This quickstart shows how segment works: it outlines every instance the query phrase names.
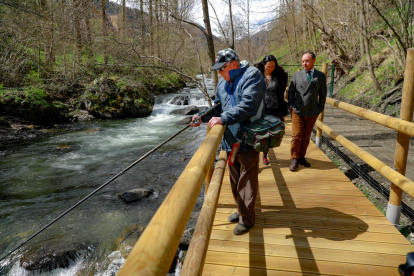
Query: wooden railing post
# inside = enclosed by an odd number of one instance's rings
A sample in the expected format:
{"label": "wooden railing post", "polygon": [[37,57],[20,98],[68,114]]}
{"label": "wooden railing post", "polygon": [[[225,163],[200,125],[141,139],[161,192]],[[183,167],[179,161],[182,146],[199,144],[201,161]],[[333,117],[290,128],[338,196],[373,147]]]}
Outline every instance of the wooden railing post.
{"label": "wooden railing post", "polygon": [[215,125],[200,146],[162,203],[128,256],[124,264],[117,275],[122,276],[144,275],[148,276],[163,275],[167,275],[184,231],[206,176],[208,166],[214,160],[218,146],[224,133],[225,126]]}
{"label": "wooden railing post", "polygon": [[[404,78],[404,82],[402,100],[400,114],[400,119],[407,121],[412,122],[413,118],[414,84],[414,49],[410,48],[407,52],[406,64]],[[392,182],[391,187],[390,196],[387,208],[386,218],[399,229],[400,227],[399,222],[401,210],[402,194],[403,191]],[[405,175],[409,146],[410,136],[399,132],[397,138],[396,150],[395,152],[394,167],[400,174]]]}
{"label": "wooden railing post", "polygon": [[[322,145],[322,131],[318,126],[317,131],[315,142],[319,149]],[[323,63],[322,70],[322,71],[325,75],[327,80],[328,63]],[[324,111],[322,111],[319,115],[318,120],[322,122],[323,122],[324,116]]]}
{"label": "wooden railing post", "polygon": [[[208,169],[205,181],[205,193],[206,195],[211,181],[211,180],[214,170],[214,159],[213,161],[209,168]],[[208,123],[207,126],[207,136],[211,129]]]}
{"label": "wooden railing post", "polygon": [[214,173],[211,181],[211,185],[204,202],[189,248],[186,255],[185,261],[180,274],[182,276],[194,276],[201,275],[203,270],[206,254],[210,239],[211,232],[213,227],[214,218],[216,213],[218,202],[227,161],[227,152],[221,150],[219,158],[214,169]]}

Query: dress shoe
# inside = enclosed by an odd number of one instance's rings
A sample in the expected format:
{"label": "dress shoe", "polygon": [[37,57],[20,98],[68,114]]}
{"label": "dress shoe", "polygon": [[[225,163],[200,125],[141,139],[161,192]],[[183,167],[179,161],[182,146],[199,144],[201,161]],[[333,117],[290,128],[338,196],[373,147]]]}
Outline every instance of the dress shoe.
{"label": "dress shoe", "polygon": [[298,159],[294,158],[293,158],[290,166],[289,167],[290,171],[296,171],[298,167]]}
{"label": "dress shoe", "polygon": [[227,220],[230,222],[233,222],[234,223],[239,221],[239,214],[240,213],[236,212],[235,213],[230,215]]}
{"label": "dress shoe", "polygon": [[304,157],[300,157],[302,158],[299,158],[298,163],[303,166],[306,167],[310,167],[311,165]]}
{"label": "dress shoe", "polygon": [[241,235],[247,233],[248,233],[251,228],[252,227],[249,227],[243,224],[239,223],[240,224],[237,224],[233,231],[234,234],[237,235]]}

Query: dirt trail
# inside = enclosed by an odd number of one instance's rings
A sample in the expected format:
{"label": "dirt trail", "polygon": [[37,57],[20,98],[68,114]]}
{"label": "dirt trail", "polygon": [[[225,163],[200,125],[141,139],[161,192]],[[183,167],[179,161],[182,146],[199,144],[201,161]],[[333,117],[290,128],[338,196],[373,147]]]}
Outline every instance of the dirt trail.
{"label": "dirt trail", "polygon": [[[324,119],[324,123],[341,135],[357,145],[389,166],[393,167],[397,136],[397,131],[390,129],[337,108],[327,105],[326,104]],[[414,140],[411,140],[407,164],[406,175],[409,179],[414,180]],[[341,147],[341,150],[346,148]]]}

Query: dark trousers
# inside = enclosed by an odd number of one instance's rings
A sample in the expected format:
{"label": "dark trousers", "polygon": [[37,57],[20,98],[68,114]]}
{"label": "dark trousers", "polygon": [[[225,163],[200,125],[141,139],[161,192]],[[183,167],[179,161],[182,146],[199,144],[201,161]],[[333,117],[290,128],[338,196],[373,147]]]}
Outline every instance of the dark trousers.
{"label": "dark trousers", "polygon": [[305,157],[307,149],[309,144],[312,131],[318,116],[312,117],[304,117],[298,115],[292,110],[292,129],[291,152],[291,158],[299,159],[300,158]]}
{"label": "dark trousers", "polygon": [[251,150],[246,152],[238,153],[235,158],[234,165],[229,166],[230,178],[233,197],[238,207],[239,217],[239,222],[249,227],[253,226],[255,222],[255,210],[254,210],[256,198],[258,190],[259,155],[259,151]]}

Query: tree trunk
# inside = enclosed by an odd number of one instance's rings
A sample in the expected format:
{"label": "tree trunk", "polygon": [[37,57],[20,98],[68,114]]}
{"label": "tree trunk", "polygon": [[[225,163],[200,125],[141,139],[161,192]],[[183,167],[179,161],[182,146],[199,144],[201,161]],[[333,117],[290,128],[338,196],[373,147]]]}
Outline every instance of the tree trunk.
{"label": "tree trunk", "polygon": [[235,50],[234,33],[233,19],[232,12],[232,6],[231,1],[233,0],[228,0],[229,6],[229,12],[231,31],[231,47],[234,51]]}
{"label": "tree trunk", "polygon": [[89,62],[91,62],[92,58],[93,58],[92,41],[90,23],[90,7],[88,3],[85,3],[84,10],[86,11],[86,15],[84,18],[85,27],[86,33],[86,38],[87,50]]}
{"label": "tree trunk", "polygon": [[250,64],[251,60],[251,51],[250,47],[251,45],[250,28],[250,22],[249,18],[250,14],[250,0],[247,0],[247,15],[246,13],[247,21],[247,32],[248,54],[248,61]]}
{"label": "tree trunk", "polygon": [[[208,9],[208,5],[207,0],[202,0],[202,3],[203,15],[205,27],[207,34],[206,38],[208,47],[208,52],[211,66],[215,65],[215,52],[213,39],[212,34]],[[212,80],[214,89],[216,89],[218,78],[217,71],[215,70],[213,71],[212,72]]]}
{"label": "tree trunk", "polygon": [[362,15],[362,30],[364,38],[364,42],[365,50],[367,58],[368,67],[372,81],[373,81],[375,89],[377,93],[377,94],[381,93],[381,88],[379,83],[375,75],[375,73],[373,67],[372,60],[370,52],[370,48],[369,41],[367,35],[367,26],[366,13],[365,0],[360,0]]}
{"label": "tree trunk", "polygon": [[106,17],[106,1],[108,0],[101,0],[101,19],[102,37],[102,43],[104,59],[104,63],[105,65],[108,64],[109,56],[108,57],[107,44],[107,36]]}
{"label": "tree trunk", "polygon": [[154,52],[153,37],[153,4],[152,0],[149,0],[149,13],[150,21],[149,27],[150,37],[150,52],[151,56],[154,56]]}
{"label": "tree trunk", "polygon": [[128,34],[127,33],[127,15],[126,4],[126,0],[122,0],[122,27],[120,28],[120,32],[124,35]]}
{"label": "tree trunk", "polygon": [[155,13],[154,11],[155,16],[156,32],[156,49],[157,57],[161,57],[160,52],[160,47],[159,30],[159,4],[158,0],[155,0]]}
{"label": "tree trunk", "polygon": [[80,0],[73,0],[74,7],[73,11],[75,36],[75,46],[76,58],[78,65],[82,63],[82,49],[81,32],[79,14],[80,16],[80,7],[79,9],[80,4]]}
{"label": "tree trunk", "polygon": [[[143,0],[140,0],[140,15],[141,31],[141,37],[144,37],[145,34],[144,33],[145,29],[144,31],[144,21]],[[145,43],[144,44],[145,46]]]}
{"label": "tree trunk", "polygon": [[286,21],[285,19],[284,26],[284,30],[287,38],[288,46],[290,54],[291,63],[293,64],[294,63],[293,60],[293,55],[290,42],[289,37],[289,36],[286,25]]}

